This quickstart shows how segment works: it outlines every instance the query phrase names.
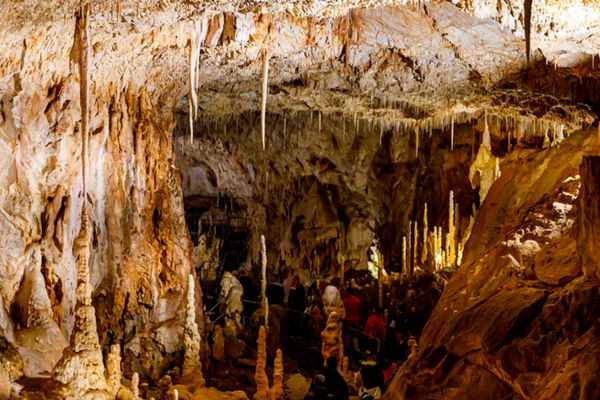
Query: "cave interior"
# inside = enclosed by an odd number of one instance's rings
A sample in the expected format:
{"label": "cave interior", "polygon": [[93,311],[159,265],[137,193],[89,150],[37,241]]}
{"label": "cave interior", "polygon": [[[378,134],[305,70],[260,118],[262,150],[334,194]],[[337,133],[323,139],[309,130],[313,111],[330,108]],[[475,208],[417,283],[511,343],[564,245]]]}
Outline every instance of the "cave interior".
{"label": "cave interior", "polygon": [[198,1],[150,0],[4,0],[0,6],[0,399],[367,400],[600,399],[600,0],[293,0],[220,0]]}

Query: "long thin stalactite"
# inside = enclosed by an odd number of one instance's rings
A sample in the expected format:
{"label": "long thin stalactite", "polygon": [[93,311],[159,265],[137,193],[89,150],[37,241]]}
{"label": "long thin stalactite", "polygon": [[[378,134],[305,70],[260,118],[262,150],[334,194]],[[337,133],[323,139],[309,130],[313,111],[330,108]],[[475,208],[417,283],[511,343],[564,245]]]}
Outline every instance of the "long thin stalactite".
{"label": "long thin stalactite", "polygon": [[89,3],[81,4],[76,15],[74,44],[71,56],[71,60],[77,63],[79,72],[80,88],[81,132],[81,147],[80,151],[82,182],[82,202],[80,236],[83,239],[80,258],[78,263],[77,286],[78,302],[84,305],[91,305],[91,296],[89,280],[89,269],[88,265],[89,259],[88,220],[86,175],[87,171],[89,124],[89,59],[90,39],[88,25]]}
{"label": "long thin stalactite", "polygon": [[188,97],[189,115],[190,143],[193,144],[194,138],[194,122],[197,116],[198,108],[197,86],[198,82],[197,80],[199,53],[199,22],[196,22],[189,41],[189,90]]}
{"label": "long thin stalactite", "polygon": [[529,66],[531,54],[531,28],[532,8],[532,4],[533,0],[524,0],[524,29],[526,45],[526,53],[527,65]]}
{"label": "long thin stalactite", "polygon": [[266,111],[268,91],[268,85],[269,63],[269,52],[267,48],[265,48],[262,69],[262,88],[261,111],[261,129],[262,147],[264,151],[266,148]]}

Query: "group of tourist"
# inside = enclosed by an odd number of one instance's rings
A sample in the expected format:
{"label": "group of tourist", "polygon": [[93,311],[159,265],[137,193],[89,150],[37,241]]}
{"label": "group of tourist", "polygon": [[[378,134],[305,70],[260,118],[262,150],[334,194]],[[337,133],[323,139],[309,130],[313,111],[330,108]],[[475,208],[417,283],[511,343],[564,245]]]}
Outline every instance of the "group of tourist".
{"label": "group of tourist", "polygon": [[[368,274],[355,271],[342,286],[338,277],[325,282],[313,282],[308,285],[303,284],[299,275],[289,271],[277,282],[271,282],[268,288],[269,312],[268,348],[272,357],[276,349],[282,348],[287,357],[297,356],[299,368],[305,372],[314,373],[307,400],[335,399],[345,400],[351,391],[357,392],[361,400],[376,399],[380,398],[399,364],[407,358],[409,338],[418,335],[440,294],[442,284],[435,275],[427,274],[390,281],[383,289],[383,295],[380,299],[377,282]],[[343,352],[349,359],[350,371],[358,371],[351,375],[342,373],[341,360],[336,357],[318,360],[322,352],[309,350],[319,348],[328,315],[326,303],[332,289],[336,292],[342,309]],[[263,323],[258,299],[248,298],[250,293],[257,294],[256,288],[251,287],[254,281],[240,277],[244,293],[244,301],[249,303],[250,307],[244,307],[244,320],[250,322],[249,326],[256,328]]]}

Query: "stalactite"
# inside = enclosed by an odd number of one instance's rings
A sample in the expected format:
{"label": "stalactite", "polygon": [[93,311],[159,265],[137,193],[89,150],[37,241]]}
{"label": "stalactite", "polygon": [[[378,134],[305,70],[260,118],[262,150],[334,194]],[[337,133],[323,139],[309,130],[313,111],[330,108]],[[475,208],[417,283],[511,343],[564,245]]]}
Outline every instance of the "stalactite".
{"label": "stalactite", "polygon": [[549,148],[551,145],[550,140],[548,136],[548,132],[546,129],[544,132],[544,136],[543,141],[542,148],[545,149]]}
{"label": "stalactite", "polygon": [[455,150],[454,149],[454,115],[452,115],[451,120],[451,151]]}
{"label": "stalactite", "polygon": [[526,46],[526,54],[527,64],[529,68],[531,52],[531,31],[532,9],[532,4],[533,0],[524,0],[524,27]]}
{"label": "stalactite", "polygon": [[189,70],[188,101],[188,112],[190,135],[190,143],[193,144],[194,138],[194,121],[196,120],[198,111],[197,82],[197,73],[199,57],[199,33],[200,21],[196,21],[189,40],[188,66]]}
{"label": "stalactite", "polygon": [[318,113],[318,132],[321,133],[322,127],[322,114],[320,110]]}
{"label": "stalactite", "polygon": [[417,130],[415,130],[415,158],[418,159],[419,155],[419,131]]}
{"label": "stalactite", "polygon": [[272,386],[270,390],[270,400],[283,400],[284,396],[284,382],[283,384],[284,374],[283,357],[281,349],[278,349],[274,360],[273,375],[273,382]]}
{"label": "stalactite", "polygon": [[261,129],[262,147],[264,151],[266,148],[266,113],[268,90],[269,61],[269,52],[268,47],[265,47],[263,56],[262,73],[262,89],[261,112]]}
{"label": "stalactite", "polygon": [[485,147],[489,150],[491,150],[491,138],[489,130],[488,122],[487,117],[487,113],[485,113],[484,118],[484,130],[481,145]]}
{"label": "stalactite", "polygon": [[268,400],[269,388],[269,380],[266,372],[267,354],[266,342],[267,338],[265,326],[260,326],[257,341],[257,357],[255,371],[256,392],[254,396],[254,400]]}
{"label": "stalactite", "polygon": [[83,240],[81,251],[81,257],[78,266],[77,300],[84,305],[91,305],[91,289],[89,279],[89,236],[88,227],[87,190],[86,180],[87,168],[88,148],[89,88],[88,81],[90,40],[88,26],[89,4],[81,6],[76,20],[75,37],[74,44],[70,58],[78,64],[80,79],[80,98],[81,120],[81,159],[82,193],[83,203],[82,201],[80,236]]}
{"label": "stalactite", "polygon": [[269,319],[269,307],[267,293],[267,262],[266,241],[265,236],[261,234],[261,295],[261,299],[264,315],[264,321],[265,327],[268,327]]}

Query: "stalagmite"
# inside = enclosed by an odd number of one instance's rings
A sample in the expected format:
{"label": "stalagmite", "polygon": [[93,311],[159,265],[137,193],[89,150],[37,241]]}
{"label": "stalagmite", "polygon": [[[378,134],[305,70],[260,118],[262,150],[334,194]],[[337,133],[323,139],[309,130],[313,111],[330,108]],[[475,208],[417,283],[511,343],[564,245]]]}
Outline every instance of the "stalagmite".
{"label": "stalagmite", "polygon": [[173,389],[173,395],[172,399],[175,400],[179,400],[179,393],[177,389]]}
{"label": "stalagmite", "polygon": [[339,359],[342,342],[340,341],[341,333],[341,322],[339,314],[333,310],[328,316],[325,328],[321,333],[322,345],[321,352],[324,363],[331,357],[335,357]]}
{"label": "stalagmite", "polygon": [[139,391],[139,376],[137,372],[134,372],[131,379],[131,389],[132,395],[134,400],[140,400]]}
{"label": "stalagmite", "polygon": [[402,241],[402,271],[403,275],[408,273],[407,267],[408,269],[407,256],[407,240],[406,235],[404,235]]}
{"label": "stalagmite", "polygon": [[413,228],[414,233],[413,234],[414,238],[413,239],[414,246],[413,244],[413,262],[414,268],[416,271],[418,264],[419,260],[418,253],[418,242],[419,244],[418,237],[418,222],[419,221],[415,220]]}
{"label": "stalagmite", "polygon": [[434,268],[438,271],[444,267],[444,260],[442,234],[442,228],[439,226],[434,228],[434,257],[436,268]]}
{"label": "stalagmite", "polygon": [[267,356],[266,341],[267,339],[265,326],[260,326],[257,341],[257,356],[255,374],[256,392],[254,396],[254,400],[268,400],[269,390],[269,383],[266,371]]}
{"label": "stalagmite", "polygon": [[69,399],[104,398],[107,389],[103,359],[97,333],[95,309],[92,304],[90,277],[89,273],[90,235],[87,207],[88,207],[86,181],[88,144],[88,73],[90,42],[88,27],[89,3],[80,7],[76,16],[74,44],[71,53],[71,60],[78,63],[80,79],[81,139],[82,137],[81,156],[82,196],[81,224],[79,233],[73,244],[73,251],[76,257],[77,278],[75,316],[75,321],[70,340],[70,347],[66,349],[54,370],[53,379],[63,385],[64,391],[59,394],[62,398]]}
{"label": "stalagmite", "polygon": [[188,275],[187,295],[184,332],[183,344],[184,356],[182,371],[183,376],[197,375],[202,385],[204,384],[204,380],[202,376],[202,365],[200,359],[200,349],[201,339],[196,321],[195,300],[195,284],[193,274]]}
{"label": "stalagmite", "polygon": [[261,129],[262,147],[264,151],[266,148],[266,113],[268,90],[268,85],[269,63],[269,52],[268,48],[265,48],[263,56],[262,73],[262,87],[261,110]]}
{"label": "stalagmite", "polygon": [[117,394],[121,385],[121,378],[122,376],[121,365],[120,346],[117,344],[113,344],[107,357],[106,365],[107,375],[107,382],[109,394],[110,398],[114,398]]}
{"label": "stalagmite", "polygon": [[501,174],[500,163],[500,159],[498,158],[496,158],[495,161],[494,178],[496,179],[500,178]]}
{"label": "stalagmite", "polygon": [[265,236],[261,234],[261,295],[261,299],[262,305],[264,312],[264,321],[265,327],[269,327],[269,307],[267,293],[267,262],[266,241]]}
{"label": "stalagmite", "polygon": [[225,345],[224,338],[223,329],[220,325],[216,325],[213,332],[212,357],[216,360],[221,362],[225,361]]}
{"label": "stalagmite", "polygon": [[276,350],[276,355],[274,361],[272,386],[270,390],[270,400],[283,400],[284,396],[284,384],[283,382],[284,378],[284,374],[283,357],[281,349]]}
{"label": "stalagmite", "polygon": [[89,105],[88,101],[89,93],[88,77],[89,69],[89,61],[90,37],[88,29],[89,3],[80,8],[79,14],[76,20],[76,36],[74,45],[72,51],[72,57],[77,59],[79,68],[80,82],[81,131],[81,163],[82,185],[82,201],[80,236],[81,240],[81,257],[78,266],[77,299],[80,303],[87,306],[91,305],[91,290],[89,276],[89,241],[90,241],[88,228],[87,189],[87,169],[89,130],[88,124],[89,112]]}
{"label": "stalagmite", "polygon": [[454,267],[456,259],[456,253],[455,236],[456,238],[455,229],[455,215],[454,196],[454,192],[451,190],[449,194],[449,212],[448,223],[447,246],[447,253],[449,265],[452,269]]}
{"label": "stalagmite", "polygon": [[409,225],[407,235],[408,239],[407,248],[407,268],[409,272],[410,275],[412,275],[414,271],[413,269],[412,258],[412,221],[409,221]]}

